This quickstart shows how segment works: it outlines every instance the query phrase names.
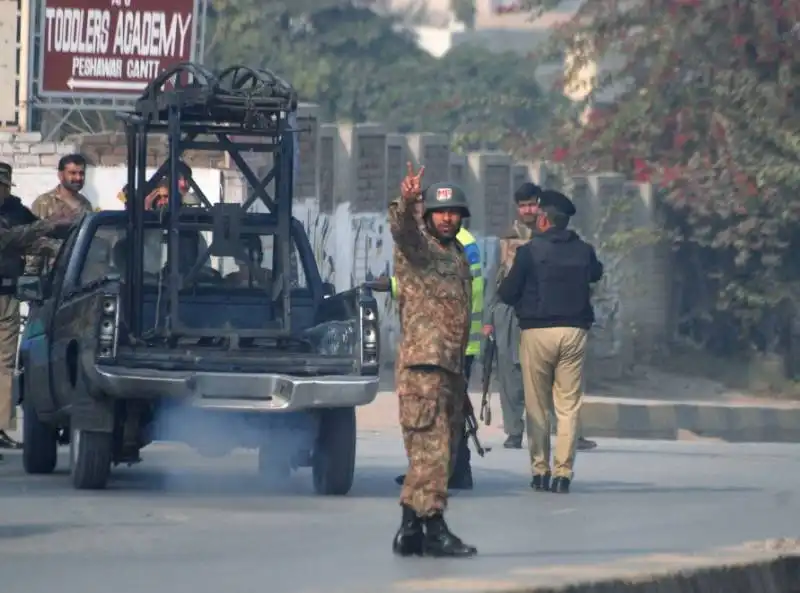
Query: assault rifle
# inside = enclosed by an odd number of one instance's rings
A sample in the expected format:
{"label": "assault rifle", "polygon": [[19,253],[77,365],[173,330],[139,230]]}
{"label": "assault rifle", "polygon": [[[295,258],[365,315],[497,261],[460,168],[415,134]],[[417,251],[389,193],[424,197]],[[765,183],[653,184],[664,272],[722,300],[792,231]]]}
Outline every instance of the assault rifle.
{"label": "assault rifle", "polygon": [[482,400],[481,405],[480,418],[488,427],[491,423],[492,416],[490,399],[491,387],[491,378],[492,368],[496,352],[496,343],[494,335],[490,334],[487,338],[484,348],[482,360]]}
{"label": "assault rifle", "polygon": [[476,452],[483,458],[487,452],[491,451],[491,447],[483,447],[477,435],[478,429],[478,425],[473,406],[468,393],[465,394],[464,409],[466,432],[467,436],[472,440]]}

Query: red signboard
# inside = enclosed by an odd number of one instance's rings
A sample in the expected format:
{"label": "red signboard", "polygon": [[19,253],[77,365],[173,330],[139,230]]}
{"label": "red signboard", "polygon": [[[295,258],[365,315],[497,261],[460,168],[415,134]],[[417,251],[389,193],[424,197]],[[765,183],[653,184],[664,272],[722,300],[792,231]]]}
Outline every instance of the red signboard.
{"label": "red signboard", "polygon": [[198,29],[195,0],[44,0],[43,27],[41,40],[42,54],[41,94],[96,95],[128,95],[140,93],[150,81],[163,71],[178,63],[192,60],[195,46],[195,33]]}

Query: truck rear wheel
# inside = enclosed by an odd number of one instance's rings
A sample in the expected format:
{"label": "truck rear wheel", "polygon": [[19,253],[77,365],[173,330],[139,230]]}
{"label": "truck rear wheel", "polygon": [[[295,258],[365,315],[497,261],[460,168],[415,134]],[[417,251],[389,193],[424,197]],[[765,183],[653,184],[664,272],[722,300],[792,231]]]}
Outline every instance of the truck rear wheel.
{"label": "truck rear wheel", "polygon": [[334,408],[322,411],[316,445],[312,460],[312,472],[315,491],[319,494],[340,496],[345,495],[350,491],[354,478],[356,450],[356,416],[354,408]]}
{"label": "truck rear wheel", "polygon": [[97,490],[106,488],[111,469],[113,449],[113,437],[112,433],[101,432],[72,429],[70,449],[71,471],[71,476],[74,488],[81,490]]}
{"label": "truck rear wheel", "polygon": [[57,464],[58,444],[58,433],[55,428],[41,421],[29,400],[23,399],[22,405],[23,409],[22,433],[23,437],[23,467],[27,474],[49,474],[53,472]]}

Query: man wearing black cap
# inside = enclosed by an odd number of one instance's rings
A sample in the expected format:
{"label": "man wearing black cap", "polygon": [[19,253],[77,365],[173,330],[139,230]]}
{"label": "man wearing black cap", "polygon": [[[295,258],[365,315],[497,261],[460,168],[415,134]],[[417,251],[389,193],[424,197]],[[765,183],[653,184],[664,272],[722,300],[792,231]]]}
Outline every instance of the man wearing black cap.
{"label": "man wearing black cap", "polygon": [[[593,247],[567,228],[570,219],[577,211],[569,198],[557,191],[546,190],[541,192],[538,201],[537,232],[528,243],[518,249],[510,269],[498,288],[498,299],[515,309],[521,330],[520,356],[524,385],[529,450],[533,476],[531,487],[538,491],[568,492],[572,478],[577,442],[583,380],[583,369],[588,331],[594,321],[590,285],[602,279],[603,269]],[[550,452],[550,408],[555,410],[558,432],[551,471]]]}

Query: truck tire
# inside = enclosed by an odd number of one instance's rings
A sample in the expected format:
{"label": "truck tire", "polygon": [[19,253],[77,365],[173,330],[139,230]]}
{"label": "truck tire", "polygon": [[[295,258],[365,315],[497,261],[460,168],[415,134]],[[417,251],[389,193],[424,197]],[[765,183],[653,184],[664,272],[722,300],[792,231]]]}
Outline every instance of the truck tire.
{"label": "truck tire", "polygon": [[71,433],[70,453],[71,469],[71,477],[74,488],[80,490],[96,490],[105,489],[110,475],[113,450],[113,437],[112,433],[79,430],[73,429]]}
{"label": "truck tire", "polygon": [[312,460],[312,472],[315,491],[321,495],[342,496],[348,494],[353,484],[355,468],[356,448],[356,416],[354,408],[331,408],[323,411],[320,420],[319,431],[315,449]]}
{"label": "truck tire", "polygon": [[28,399],[23,399],[22,405],[23,411],[22,431],[23,441],[23,450],[22,454],[24,471],[29,474],[49,474],[53,472],[57,464],[58,446],[58,431],[54,428],[41,420]]}

